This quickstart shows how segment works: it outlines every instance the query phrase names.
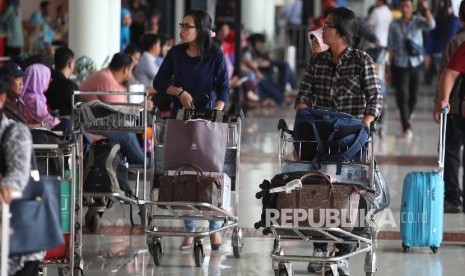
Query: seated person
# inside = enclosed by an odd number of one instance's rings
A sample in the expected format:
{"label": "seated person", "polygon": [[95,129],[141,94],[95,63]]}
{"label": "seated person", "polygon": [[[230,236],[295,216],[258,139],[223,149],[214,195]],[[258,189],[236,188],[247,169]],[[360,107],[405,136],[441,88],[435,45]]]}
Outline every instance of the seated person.
{"label": "seated person", "polygon": [[23,115],[25,116],[27,123],[30,127],[36,127],[38,126],[52,129],[60,123],[60,120],[50,114],[47,105],[47,101],[44,94],[48,87],[51,80],[51,72],[49,68],[41,64],[34,64],[27,67],[25,72],[26,74],[24,78],[24,86],[21,98],[24,103],[25,107],[23,110]]}
{"label": "seated person", "polygon": [[[91,75],[81,84],[80,89],[82,91],[120,92],[128,92],[124,84],[129,80],[132,75],[132,69],[133,63],[131,57],[125,54],[117,53],[113,57],[108,67],[101,70]],[[128,159],[129,163],[134,164],[144,164],[144,153],[140,145],[135,133],[111,131],[100,132],[100,134],[120,144],[122,152]],[[84,101],[99,100],[106,103],[128,103],[128,95],[112,95],[110,93],[107,95],[83,95],[82,98]]]}
{"label": "seated person", "polygon": [[24,87],[23,82],[23,78],[25,74],[20,67],[20,66],[15,63],[11,62],[4,65],[0,68],[0,75],[8,76],[7,77],[11,83],[7,92],[7,100],[4,107],[4,112],[10,119],[26,124],[27,121],[23,114],[24,104],[21,98],[21,95]]}
{"label": "seated person", "polygon": [[[58,110],[59,112],[59,116],[70,116],[72,112],[72,100],[74,91],[79,89],[78,85],[68,78],[73,74],[75,63],[74,54],[72,50],[66,47],[59,47],[54,54],[54,61],[55,69],[53,69],[51,75],[52,79],[48,88],[45,94],[49,108],[53,111]],[[75,96],[75,102],[81,101],[79,96]]]}

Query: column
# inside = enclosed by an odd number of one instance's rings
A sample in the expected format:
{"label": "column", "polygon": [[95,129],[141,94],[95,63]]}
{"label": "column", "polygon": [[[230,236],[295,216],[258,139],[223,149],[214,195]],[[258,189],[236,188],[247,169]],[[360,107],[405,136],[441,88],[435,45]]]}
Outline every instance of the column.
{"label": "column", "polygon": [[121,0],[109,0],[109,6],[108,10],[109,14],[108,23],[108,32],[109,36],[108,39],[108,51],[110,60],[115,53],[120,52],[121,30]]}
{"label": "column", "polygon": [[107,56],[111,57],[114,53],[119,51],[120,38],[120,9],[121,5],[119,0],[80,0],[78,1],[69,1],[69,46],[74,51],[77,58],[86,55],[94,61],[98,69],[100,70]]}
{"label": "column", "polygon": [[264,32],[267,36],[268,40],[273,39],[275,31],[275,1],[263,0],[256,0],[252,1],[242,1],[242,20],[246,29],[250,30],[254,32]]}

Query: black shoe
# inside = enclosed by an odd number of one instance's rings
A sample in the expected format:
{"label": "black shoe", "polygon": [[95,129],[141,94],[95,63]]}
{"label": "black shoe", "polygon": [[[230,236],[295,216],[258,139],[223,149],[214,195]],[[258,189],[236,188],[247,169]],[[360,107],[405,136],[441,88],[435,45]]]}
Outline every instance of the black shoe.
{"label": "black shoe", "polygon": [[456,204],[449,201],[445,201],[444,206],[444,213],[461,213],[462,211],[462,210],[461,206]]}

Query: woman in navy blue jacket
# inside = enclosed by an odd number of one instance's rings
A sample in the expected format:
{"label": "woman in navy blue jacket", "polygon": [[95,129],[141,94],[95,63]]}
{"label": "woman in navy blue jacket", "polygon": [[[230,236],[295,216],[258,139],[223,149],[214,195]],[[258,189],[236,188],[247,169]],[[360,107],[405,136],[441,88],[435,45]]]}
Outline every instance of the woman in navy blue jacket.
{"label": "woman in navy blue jacket", "polygon": [[[153,82],[153,86],[157,93],[166,93],[171,95],[173,106],[171,112],[174,116],[179,108],[196,108],[200,109],[211,108],[222,110],[229,96],[229,79],[225,59],[221,50],[214,45],[212,38],[212,20],[208,13],[202,10],[191,10],[184,17],[182,23],[180,23],[180,38],[182,43],[171,48],[167,54]],[[213,250],[217,250],[221,244],[221,237],[219,233],[214,233],[210,237]],[[189,249],[192,245],[193,241],[193,237],[186,237],[179,249],[184,250]],[[195,232],[195,221],[191,220],[185,220],[186,232]],[[210,220],[209,230],[213,230],[220,227],[221,221]]]}
{"label": "woman in navy blue jacket", "polygon": [[157,92],[171,94],[173,105],[171,114],[175,114],[179,108],[213,108],[222,110],[229,96],[229,79],[225,59],[221,49],[215,46],[212,39],[212,20],[208,13],[202,10],[191,10],[184,17],[182,23],[180,23],[180,34],[181,43],[171,48],[164,60],[153,82],[153,87]]}

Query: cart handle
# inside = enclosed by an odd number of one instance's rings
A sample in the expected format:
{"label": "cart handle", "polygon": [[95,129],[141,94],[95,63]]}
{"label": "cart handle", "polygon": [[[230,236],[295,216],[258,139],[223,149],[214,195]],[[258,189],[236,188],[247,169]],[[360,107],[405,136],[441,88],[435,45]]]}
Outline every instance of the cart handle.
{"label": "cart handle", "polygon": [[300,179],[301,182],[303,183],[306,178],[312,177],[316,177],[320,179],[323,179],[328,185],[332,186],[332,184],[331,180],[329,176],[323,173],[315,171],[316,172],[311,172],[302,176]]}

